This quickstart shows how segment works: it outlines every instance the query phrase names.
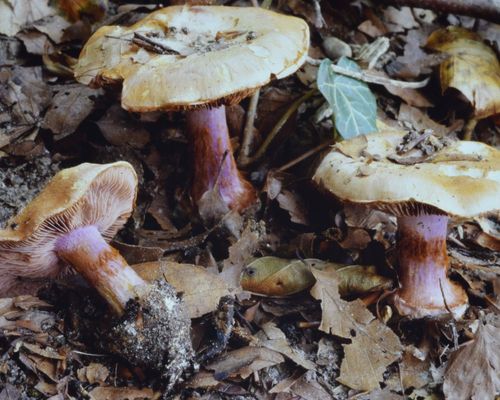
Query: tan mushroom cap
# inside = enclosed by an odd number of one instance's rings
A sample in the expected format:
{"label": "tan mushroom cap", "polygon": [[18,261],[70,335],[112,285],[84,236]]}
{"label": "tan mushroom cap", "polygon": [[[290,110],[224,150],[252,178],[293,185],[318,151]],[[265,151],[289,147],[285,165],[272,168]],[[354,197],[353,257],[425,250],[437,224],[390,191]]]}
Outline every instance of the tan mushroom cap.
{"label": "tan mushroom cap", "polygon": [[[309,45],[309,29],[307,23],[301,19],[283,15],[264,9],[248,7],[202,6],[170,6],[152,13],[131,27],[107,26],[100,28],[89,40],[82,51],[74,71],[76,79],[80,82],[99,86],[123,82],[122,105],[125,109],[138,112],[195,108],[206,105],[231,104],[240,100],[272,79],[285,77],[295,72],[305,60]],[[171,54],[161,54],[133,41],[135,33],[141,35]]]}
{"label": "tan mushroom cap", "polygon": [[[135,203],[137,187],[137,176],[132,166],[125,161],[104,165],[85,163],[78,166],[60,171],[49,183],[37,197],[16,216],[9,221],[6,230],[0,230],[0,272],[4,275],[32,278],[55,277],[64,266],[53,250],[58,238],[76,228],[91,225],[95,225],[106,239],[110,240],[124,224],[132,212]],[[2,289],[2,282],[0,282],[0,293]]]}
{"label": "tan mushroom cap", "polygon": [[456,141],[436,153],[426,161],[410,165],[401,165],[386,158],[396,153],[396,147],[401,143],[404,133],[392,131],[358,137],[336,144],[322,161],[313,178],[316,184],[343,201],[361,203],[399,215],[411,215],[420,211],[467,218],[500,210],[500,151],[483,143],[468,141]]}

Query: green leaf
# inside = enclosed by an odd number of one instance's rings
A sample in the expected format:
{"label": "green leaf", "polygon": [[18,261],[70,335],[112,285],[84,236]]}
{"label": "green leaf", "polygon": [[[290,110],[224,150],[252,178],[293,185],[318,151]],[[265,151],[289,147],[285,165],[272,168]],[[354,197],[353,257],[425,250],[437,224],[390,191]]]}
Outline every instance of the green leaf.
{"label": "green leaf", "polygon": [[[333,111],[334,122],[337,130],[343,138],[348,139],[360,135],[376,132],[376,101],[367,84],[361,81],[335,73],[330,66],[333,63],[328,59],[324,59],[319,68],[317,82],[318,88],[328,102]],[[353,61],[343,56],[338,62],[338,66],[357,72],[361,71],[357,64]]]}

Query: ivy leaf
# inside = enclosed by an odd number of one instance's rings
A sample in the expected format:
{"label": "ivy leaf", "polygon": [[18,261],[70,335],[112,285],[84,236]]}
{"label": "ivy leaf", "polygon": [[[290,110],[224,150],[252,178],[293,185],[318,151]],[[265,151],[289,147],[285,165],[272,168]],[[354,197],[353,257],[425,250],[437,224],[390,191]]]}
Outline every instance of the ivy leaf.
{"label": "ivy leaf", "polygon": [[[376,100],[366,83],[349,77],[337,74],[330,67],[332,63],[330,59],[324,59],[319,68],[317,82],[318,88],[328,102],[333,111],[334,120],[336,128],[344,139],[348,139],[360,135],[376,132]],[[355,62],[343,56],[338,62],[338,66],[354,71],[358,72],[361,70]]]}

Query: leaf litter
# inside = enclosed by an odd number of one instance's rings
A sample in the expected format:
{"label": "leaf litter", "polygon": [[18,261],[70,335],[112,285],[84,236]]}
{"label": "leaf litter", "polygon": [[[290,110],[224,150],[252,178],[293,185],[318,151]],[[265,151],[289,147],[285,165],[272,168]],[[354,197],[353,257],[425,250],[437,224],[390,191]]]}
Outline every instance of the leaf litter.
{"label": "leaf litter", "polygon": [[[209,192],[201,203],[193,206],[189,198],[190,160],[180,113],[138,115],[123,111],[115,94],[75,84],[70,68],[91,31],[117,20],[129,26],[155,8],[100,0],[46,1],[0,0],[0,155],[0,227],[32,198],[59,169],[85,162],[130,160],[138,172],[140,185],[137,207],[125,229],[115,238],[114,245],[148,279],[165,279],[173,284],[187,306],[193,322],[192,337],[197,351],[212,346],[219,350],[176,389],[177,398],[224,398],[238,396],[266,399],[336,399],[467,398],[492,398],[499,394],[498,359],[500,274],[497,215],[452,225],[448,242],[453,275],[467,288],[472,305],[463,321],[436,323],[437,329],[430,329],[426,322],[400,320],[390,307],[390,290],[397,282],[394,270],[395,217],[381,212],[332,203],[308,184],[322,145],[335,138],[334,126],[344,138],[390,125],[417,135],[429,128],[438,140],[453,140],[470,130],[470,116],[481,120],[472,130],[473,137],[498,146],[497,108],[498,65],[494,45],[496,27],[487,21],[418,9],[354,2],[350,5],[298,0],[279,0],[271,5],[280,12],[305,17],[313,31],[310,56],[323,61],[307,63],[299,74],[262,88],[254,122],[252,151],[256,151],[277,124],[284,123],[262,158],[244,170],[257,188],[262,188],[260,205],[248,215],[237,215],[224,208],[215,191]],[[162,377],[139,368],[103,351],[95,334],[95,323],[103,320],[105,307],[77,276],[70,274],[54,288],[41,281],[41,297],[23,296],[0,299],[1,356],[0,361],[0,399],[29,398],[160,399]],[[423,81],[441,71],[441,76],[416,89],[366,83],[335,73],[325,67],[334,61],[345,68],[398,81]],[[240,277],[261,262],[267,280],[279,291],[249,295]],[[249,104],[228,107],[228,120],[237,152]],[[221,299],[236,295],[232,320],[224,315]],[[325,97],[316,91],[279,121],[293,103],[317,84]],[[430,33],[444,29],[463,33],[434,42]],[[342,147],[353,158],[364,151],[362,143],[359,148]],[[361,177],[374,173],[368,165],[357,172]],[[459,89],[469,101],[464,103],[450,88]],[[408,163],[412,150],[396,155]],[[310,262],[341,267],[310,268]],[[277,268],[269,268],[268,259],[281,260]],[[337,58],[354,54],[356,61]],[[447,29],[447,20],[459,27]],[[450,72],[451,63],[460,67]]]}

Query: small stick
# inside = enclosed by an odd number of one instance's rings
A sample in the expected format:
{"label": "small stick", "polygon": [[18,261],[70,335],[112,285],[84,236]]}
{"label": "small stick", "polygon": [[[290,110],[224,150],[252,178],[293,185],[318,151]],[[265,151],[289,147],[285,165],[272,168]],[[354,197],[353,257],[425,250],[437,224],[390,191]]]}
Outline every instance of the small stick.
{"label": "small stick", "polygon": [[315,328],[321,325],[319,321],[314,321],[310,322],[306,321],[301,321],[300,323],[299,321],[297,325],[299,329]]}
{"label": "small stick", "polygon": [[[399,88],[408,89],[416,89],[424,87],[428,84],[430,78],[426,78],[425,80],[416,82],[409,82],[396,80],[372,74],[366,70],[360,72],[352,71],[337,65],[332,64],[331,67],[333,71],[339,74],[355,79],[365,82],[383,85],[391,85]],[[319,65],[322,60],[314,59],[308,57],[307,62],[313,65]]]}
{"label": "small stick", "polygon": [[288,120],[292,115],[300,106],[304,102],[314,95],[318,91],[315,89],[311,89],[302,96],[293,102],[291,106],[288,109],[282,116],[273,128],[259,148],[252,157],[248,159],[248,162],[244,164],[245,166],[249,165],[258,160],[265,154],[269,146],[274,139]]}
{"label": "small stick", "polygon": [[496,23],[500,23],[500,9],[498,0],[379,0],[378,2],[388,5],[394,5],[414,7],[429,9],[447,14],[451,13],[469,16],[478,18],[482,18]]}
{"label": "small stick", "polygon": [[138,32],[134,32],[134,35],[132,41],[133,43],[150,51],[155,53],[162,54],[171,54],[180,55],[180,53],[158,42],[153,39]]}
{"label": "small stick", "polygon": [[259,99],[260,94],[260,90],[257,90],[251,97],[246,117],[246,121],[243,133],[243,137],[240,154],[239,155],[239,164],[245,165],[248,161],[248,159],[253,141],[253,135],[254,123],[256,116],[257,107]]}
{"label": "small stick", "polygon": [[327,141],[302,154],[302,155],[290,161],[282,166],[278,168],[278,171],[282,172],[290,168],[304,160],[314,155],[319,152],[325,148],[334,144],[336,140],[332,139],[331,139]]}

